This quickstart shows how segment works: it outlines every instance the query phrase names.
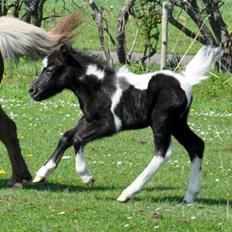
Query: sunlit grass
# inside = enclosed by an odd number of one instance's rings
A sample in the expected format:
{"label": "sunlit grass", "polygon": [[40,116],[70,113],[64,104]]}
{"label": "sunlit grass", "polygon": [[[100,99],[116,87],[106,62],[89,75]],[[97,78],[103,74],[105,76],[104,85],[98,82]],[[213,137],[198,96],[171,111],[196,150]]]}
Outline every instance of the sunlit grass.
{"label": "sunlit grass", "polygon": [[[232,112],[231,87],[227,81],[229,77],[225,75],[219,74],[220,78],[212,77],[201,85],[194,87],[194,99],[190,114],[189,122],[192,129],[206,141],[206,147],[203,168],[202,191],[194,204],[190,206],[180,204],[187,187],[189,171],[189,159],[184,149],[173,139],[173,157],[167,163],[134,199],[126,204],[119,204],[116,199],[124,188],[129,185],[144,168],[151,159],[153,152],[153,137],[150,129],[125,132],[115,136],[90,143],[86,148],[86,155],[89,166],[96,179],[95,185],[91,190],[81,182],[80,178],[75,172],[75,160],[73,148],[67,150],[57,169],[48,179],[45,183],[32,187],[24,185],[23,189],[6,189],[6,183],[10,176],[10,166],[5,148],[0,144],[1,159],[0,166],[0,222],[0,231],[117,231],[230,231],[232,224],[231,197],[232,169],[232,146],[231,142],[232,124]],[[76,98],[68,91],[48,100],[38,103],[31,100],[27,92],[30,85],[31,75],[35,75],[40,66],[36,63],[31,63],[27,73],[27,64],[23,62],[19,72],[12,70],[12,77],[5,77],[1,86],[0,104],[17,124],[19,137],[24,157],[33,175],[53,151],[62,133],[74,126],[81,115]],[[35,70],[31,68],[32,64]]]}

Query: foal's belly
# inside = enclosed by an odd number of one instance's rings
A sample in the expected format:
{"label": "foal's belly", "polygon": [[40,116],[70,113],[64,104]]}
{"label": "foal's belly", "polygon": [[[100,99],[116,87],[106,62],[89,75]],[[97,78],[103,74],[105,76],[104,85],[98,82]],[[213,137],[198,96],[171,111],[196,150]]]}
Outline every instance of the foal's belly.
{"label": "foal's belly", "polygon": [[148,126],[148,122],[147,117],[148,119],[147,106],[147,91],[145,90],[129,89],[124,92],[123,93],[117,108],[116,109],[116,114],[120,116],[118,117],[121,119],[123,128],[121,129],[136,129],[143,128],[147,126]]}

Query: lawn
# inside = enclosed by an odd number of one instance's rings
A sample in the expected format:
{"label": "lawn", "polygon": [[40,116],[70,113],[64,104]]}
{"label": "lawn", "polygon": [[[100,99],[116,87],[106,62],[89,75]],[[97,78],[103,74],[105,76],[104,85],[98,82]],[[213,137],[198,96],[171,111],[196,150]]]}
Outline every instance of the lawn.
{"label": "lawn", "polygon": [[[92,232],[107,231],[140,231],[185,231],[231,231],[232,221],[232,211],[231,207],[232,197],[231,187],[232,179],[232,146],[231,142],[232,120],[231,86],[229,76],[218,73],[218,77],[213,76],[202,84],[194,88],[194,99],[189,120],[192,129],[206,141],[205,157],[203,167],[202,190],[194,205],[182,205],[181,201],[186,190],[189,172],[189,160],[183,148],[173,139],[173,147],[174,153],[171,159],[145,187],[143,191],[135,196],[132,200],[125,204],[118,203],[116,199],[124,188],[142,171],[153,155],[153,139],[150,129],[124,132],[116,136],[91,143],[86,147],[86,156],[90,167],[96,179],[95,187],[89,188],[84,185],[75,171],[75,159],[73,149],[67,150],[58,168],[48,179],[45,183],[33,186],[23,185],[22,189],[8,189],[5,184],[10,177],[10,166],[5,148],[0,144],[1,161],[0,166],[1,173],[0,178],[0,231],[88,231]],[[22,61],[16,72],[15,66],[6,65],[7,75],[15,73],[14,77],[5,77],[1,86],[1,94],[0,103],[12,118],[16,121],[23,154],[33,175],[53,151],[62,133],[74,126],[81,114],[75,97],[70,92],[65,92],[55,97],[40,103],[32,101],[27,92],[32,77],[40,68],[40,63],[28,63]]]}
{"label": "lawn", "polygon": [[[189,172],[189,159],[184,149],[173,139],[173,156],[160,170],[145,187],[143,191],[126,204],[121,204],[116,201],[122,190],[132,182],[144,168],[151,159],[153,152],[153,139],[150,129],[124,132],[112,137],[91,143],[86,147],[86,156],[90,168],[96,178],[96,182],[93,188],[89,188],[82,183],[79,176],[75,172],[75,158],[73,148],[67,150],[57,169],[49,177],[46,182],[38,185],[30,186],[24,184],[22,188],[16,189],[7,189],[6,184],[11,175],[10,170],[10,165],[5,147],[0,143],[0,232],[46,231],[117,232],[125,231],[140,232],[161,231],[165,232],[194,231],[200,232],[217,231],[230,232],[232,227],[232,155],[232,145],[231,141],[232,131],[232,104],[231,97],[232,87],[231,76],[226,74],[216,74],[200,85],[195,87],[193,92],[194,98],[189,119],[189,124],[194,131],[205,140],[206,146],[203,167],[202,190],[193,205],[180,204],[187,188]],[[81,115],[76,98],[69,92],[65,92],[41,103],[35,102],[29,97],[28,92],[32,77],[41,70],[40,62],[31,62],[22,59],[16,68],[14,64],[6,63],[5,74],[1,87],[0,103],[4,109],[16,122],[23,155],[33,175],[53,151],[61,135],[67,130],[74,126]],[[77,2],[84,15],[86,20],[79,29],[79,37],[75,42],[75,46],[87,50],[100,50],[95,24],[89,14],[89,7],[82,1]],[[181,54],[186,51],[191,42],[174,29],[170,27],[170,48]],[[106,7],[106,14],[111,20],[110,27],[115,31],[116,21],[116,16],[122,0],[114,1],[99,0],[98,2]],[[230,8],[224,6],[224,15],[231,25]],[[133,39],[134,29],[133,22],[128,28],[127,35]],[[140,67],[134,65],[132,69],[139,71]],[[45,10],[49,13],[52,6],[47,6]],[[191,52],[195,51],[200,45],[196,44]],[[149,72],[159,67],[148,67]],[[136,51],[141,51],[141,41]],[[226,0],[227,5],[232,1]]]}

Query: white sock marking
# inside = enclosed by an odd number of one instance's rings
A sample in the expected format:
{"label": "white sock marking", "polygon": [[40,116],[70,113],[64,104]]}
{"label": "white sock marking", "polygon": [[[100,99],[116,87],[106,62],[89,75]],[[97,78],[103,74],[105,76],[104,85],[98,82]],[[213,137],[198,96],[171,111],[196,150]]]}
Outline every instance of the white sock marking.
{"label": "white sock marking", "polygon": [[131,198],[136,192],[140,191],[146,182],[158,171],[160,167],[171,155],[172,154],[171,145],[170,145],[165,155],[165,159],[161,156],[157,155],[153,157],[153,158],[148,165],[137,178],[133,181],[131,185],[130,185],[123,191],[122,195],[128,197],[126,198]]}
{"label": "white sock marking", "polygon": [[80,147],[80,148],[76,155],[76,167],[75,165],[77,173],[79,173],[79,174],[81,178],[84,183],[89,183],[89,181],[93,179],[93,177],[89,169],[88,168],[87,163],[84,157],[83,147]]}
{"label": "white sock marking", "polygon": [[52,160],[50,160],[37,171],[36,175],[42,177],[42,178],[46,178],[55,168],[56,167],[56,163]]}
{"label": "white sock marking", "polygon": [[197,157],[191,162],[191,166],[190,175],[188,189],[184,199],[187,203],[192,203],[194,199],[194,198],[200,191],[201,173],[201,169],[202,159],[201,159]]}

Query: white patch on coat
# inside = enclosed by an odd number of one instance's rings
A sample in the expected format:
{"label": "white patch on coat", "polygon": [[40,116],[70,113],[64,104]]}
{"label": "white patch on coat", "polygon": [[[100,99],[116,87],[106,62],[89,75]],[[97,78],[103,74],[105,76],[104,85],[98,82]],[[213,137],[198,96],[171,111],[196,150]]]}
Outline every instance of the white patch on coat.
{"label": "white patch on coat", "polygon": [[130,71],[127,67],[128,66],[123,66],[118,70],[117,75],[119,77],[124,77],[128,83],[136,88],[136,89],[145,90],[148,88],[149,81],[158,74],[162,74],[167,75],[174,78],[178,80],[183,91],[185,92],[188,104],[189,105],[191,101],[192,95],[192,86],[187,79],[183,75],[172,72],[173,71],[166,70],[155,72],[143,74],[135,74],[131,72]]}
{"label": "white patch on coat", "polygon": [[43,68],[46,68],[48,65],[48,57],[45,57],[42,62]]}
{"label": "white patch on coat", "polygon": [[86,75],[92,75],[96,76],[99,80],[102,80],[104,78],[105,74],[103,70],[97,69],[99,68],[95,65],[91,65],[93,64],[87,66]]}
{"label": "white patch on coat", "polygon": [[157,74],[154,72],[155,73],[137,74],[130,72],[130,71],[127,66],[122,66],[118,71],[116,75],[117,75],[118,78],[123,77],[128,83],[136,88],[136,89],[145,90],[148,88],[148,84],[153,75]]}
{"label": "white patch on coat", "polygon": [[120,118],[116,115],[114,111],[116,107],[120,101],[122,94],[122,90],[117,82],[116,86],[116,90],[112,97],[111,102],[112,100],[111,107],[111,111],[113,114],[115,125],[117,131],[121,131],[120,130],[122,127],[122,123]]}
{"label": "white patch on coat", "polygon": [[191,168],[189,182],[187,193],[185,194],[184,201],[186,201],[188,203],[192,203],[194,199],[194,198],[200,191],[201,173],[201,169],[202,159],[201,159],[198,157],[196,157],[191,163]]}
{"label": "white patch on coat", "polygon": [[43,177],[41,178],[46,178],[55,168],[56,167],[56,163],[52,160],[50,160],[37,171],[36,176]]}

